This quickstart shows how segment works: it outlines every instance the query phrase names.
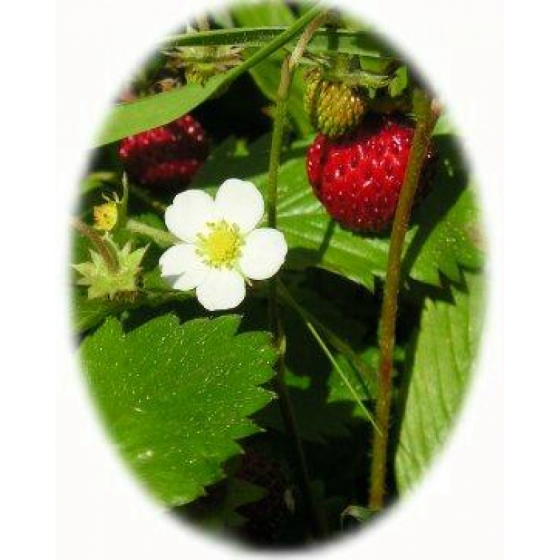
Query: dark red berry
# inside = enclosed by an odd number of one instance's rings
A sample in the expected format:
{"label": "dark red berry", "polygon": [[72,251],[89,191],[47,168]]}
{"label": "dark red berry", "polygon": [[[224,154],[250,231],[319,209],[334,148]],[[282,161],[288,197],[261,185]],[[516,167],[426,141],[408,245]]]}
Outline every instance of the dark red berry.
{"label": "dark red berry", "polygon": [[356,231],[369,232],[381,232],[389,226],[393,219],[403,182],[415,128],[411,123],[394,117],[375,117],[365,121],[350,134],[333,140],[319,133],[307,153],[307,170],[308,178],[318,198],[332,217],[345,227]]}
{"label": "dark red berry", "polygon": [[119,154],[131,179],[142,185],[158,187],[182,187],[188,184],[208,154],[208,146],[204,129],[191,115],[185,115],[170,123],[126,138],[121,141],[119,148]]}

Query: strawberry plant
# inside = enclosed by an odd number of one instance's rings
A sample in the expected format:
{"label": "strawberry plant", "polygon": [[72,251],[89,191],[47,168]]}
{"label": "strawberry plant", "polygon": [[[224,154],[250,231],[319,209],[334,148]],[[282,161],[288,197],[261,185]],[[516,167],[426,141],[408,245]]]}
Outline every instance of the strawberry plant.
{"label": "strawberry plant", "polygon": [[446,112],[403,57],[367,27],[322,6],[275,1],[233,6],[226,12],[201,17],[163,42],[122,93],[100,131],[73,220],[72,289],[75,328],[84,375],[108,433],[129,468],[158,502],[195,524],[256,546],[300,546],[330,538],[374,519],[417,485],[445,442],[462,405],[476,355],[484,297],[484,253],[475,186]]}

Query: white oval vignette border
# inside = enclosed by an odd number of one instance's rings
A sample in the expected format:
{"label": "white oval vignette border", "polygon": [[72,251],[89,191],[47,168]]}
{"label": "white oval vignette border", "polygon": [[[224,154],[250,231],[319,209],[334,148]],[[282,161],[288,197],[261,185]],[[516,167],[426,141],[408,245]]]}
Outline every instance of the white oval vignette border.
{"label": "white oval vignette border", "polygon": [[[448,105],[465,142],[465,148],[477,176],[490,245],[490,287],[482,349],[472,389],[466,400],[465,410],[446,450],[418,489],[389,514],[386,520],[347,539],[289,556],[294,559],[318,555],[325,560],[350,557],[375,558],[375,553],[384,560],[471,560],[475,558],[502,559],[503,384],[501,316],[502,305],[492,286],[501,286],[501,262],[495,259],[501,250],[503,141],[502,18],[500,1],[475,2],[434,0],[421,3],[399,0],[357,1],[341,0],[335,4],[371,22],[414,62]],[[248,551],[217,541],[170,519],[163,511],[156,508],[128,473],[103,434],[79,373],[67,325],[58,326],[63,357],[58,380],[57,456],[58,560],[183,560],[187,554],[194,558],[247,558]],[[58,75],[58,183],[62,224],[70,214],[78,178],[86,162],[90,142],[120,84],[166,32],[196,13],[185,1],[112,0],[59,0]],[[208,0],[203,7],[210,11],[224,2]],[[66,271],[68,253],[64,250],[59,267]],[[61,291],[66,284],[66,272],[61,273]],[[59,235],[68,237],[68,230],[62,227]]]}

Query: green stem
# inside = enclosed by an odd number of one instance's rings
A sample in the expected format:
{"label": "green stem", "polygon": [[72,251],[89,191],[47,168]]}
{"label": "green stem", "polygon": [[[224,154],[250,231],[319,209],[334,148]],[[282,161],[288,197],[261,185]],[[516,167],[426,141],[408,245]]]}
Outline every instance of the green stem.
{"label": "green stem", "polygon": [[389,251],[385,286],[382,304],[380,324],[380,362],[378,395],[375,413],[376,421],[381,430],[380,434],[374,434],[373,441],[369,504],[370,510],[377,511],[383,508],[386,488],[387,456],[390,423],[393,359],[393,353],[395,341],[395,332],[403,248],[411,211],[423,165],[429,146],[430,139],[440,111],[425,93],[415,90],[413,102],[418,120],[415,131],[406,172],[392,228]]}
{"label": "green stem", "polygon": [[177,242],[176,237],[171,233],[153,227],[134,219],[129,219],[126,223],[126,229],[133,233],[145,236],[153,240],[155,243],[164,248],[170,247],[172,245]]}
{"label": "green stem", "polygon": [[289,58],[285,57],[281,69],[280,82],[277,94],[277,99],[274,124],[271,143],[269,166],[267,204],[267,223],[269,227],[276,228],[277,224],[277,201],[278,197],[277,188],[279,167],[284,135],[286,110],[289,91],[292,81],[292,74],[289,69]]}
{"label": "green stem", "polygon": [[[269,281],[268,305],[270,329],[279,355],[276,367],[277,373],[274,382],[279,399],[280,408],[285,426],[294,447],[298,466],[298,472],[306,518],[310,525],[311,532],[316,538],[326,535],[326,522],[314,503],[308,467],[291,400],[285,381],[285,339],[279,316],[278,303],[278,288],[277,277]],[[280,80],[277,95],[276,109],[272,136],[269,166],[267,202],[267,223],[270,228],[277,228],[278,175],[284,136],[287,103],[293,75],[293,71],[305,47],[313,33],[324,19],[324,14],[317,16],[320,10],[312,8],[305,14],[306,22],[313,31],[304,31],[292,56],[284,59],[281,69]]]}
{"label": "green stem", "polygon": [[114,196],[117,203],[117,210],[118,214],[117,221],[117,228],[119,228],[127,222],[128,216],[129,193],[130,193],[128,178],[126,173],[123,173],[121,182],[122,186],[122,194],[120,200],[115,193]]}
{"label": "green stem", "polygon": [[277,180],[284,134],[285,120],[289,91],[292,83],[293,73],[314,33],[328,18],[327,12],[319,13],[317,8],[312,8],[306,13],[314,12],[316,16],[309,24],[300,37],[293,51],[292,55],[285,58],[281,68],[280,82],[277,93],[276,111],[271,146],[269,168],[267,206],[268,227],[275,228],[277,223]]}
{"label": "green stem", "polygon": [[293,72],[303,56],[307,47],[320,27],[326,23],[329,17],[328,11],[324,11],[323,13],[318,14],[316,18],[312,20],[304,30],[293,50],[289,60],[289,71]]}
{"label": "green stem", "polygon": [[109,246],[104,241],[97,231],[83,222],[83,221],[78,218],[73,218],[71,223],[76,230],[87,238],[95,248],[105,263],[108,270],[112,273],[118,272],[119,266],[118,261],[116,256]]}

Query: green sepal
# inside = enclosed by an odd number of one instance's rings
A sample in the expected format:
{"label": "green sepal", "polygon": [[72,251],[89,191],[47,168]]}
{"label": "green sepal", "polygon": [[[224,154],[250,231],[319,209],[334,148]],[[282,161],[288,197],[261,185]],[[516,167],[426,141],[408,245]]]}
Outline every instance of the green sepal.
{"label": "green sepal", "polygon": [[91,248],[90,253],[91,261],[76,264],[71,266],[82,276],[76,281],[79,286],[87,286],[88,299],[108,297],[112,300],[118,293],[129,293],[137,291],[137,279],[141,269],[140,264],[147,250],[147,246],[132,251],[131,243],[127,243],[120,249],[107,233],[102,239],[115,256],[118,264],[117,270],[113,271],[101,254]]}

